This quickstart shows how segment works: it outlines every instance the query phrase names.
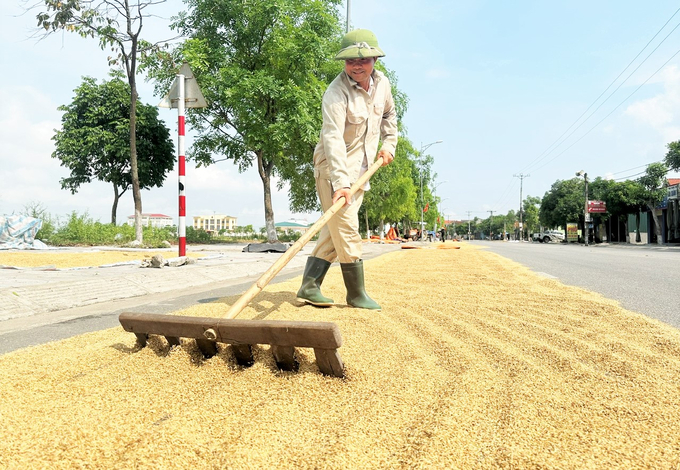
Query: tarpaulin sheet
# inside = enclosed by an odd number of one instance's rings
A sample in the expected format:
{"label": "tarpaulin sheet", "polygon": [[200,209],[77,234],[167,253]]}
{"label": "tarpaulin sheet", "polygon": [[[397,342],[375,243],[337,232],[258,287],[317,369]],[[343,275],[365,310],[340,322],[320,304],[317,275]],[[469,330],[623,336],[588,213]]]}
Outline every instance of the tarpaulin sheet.
{"label": "tarpaulin sheet", "polygon": [[28,216],[18,215],[12,215],[8,216],[0,216],[0,249],[46,249],[50,248],[40,240],[36,240],[35,237],[42,225],[42,220]]}

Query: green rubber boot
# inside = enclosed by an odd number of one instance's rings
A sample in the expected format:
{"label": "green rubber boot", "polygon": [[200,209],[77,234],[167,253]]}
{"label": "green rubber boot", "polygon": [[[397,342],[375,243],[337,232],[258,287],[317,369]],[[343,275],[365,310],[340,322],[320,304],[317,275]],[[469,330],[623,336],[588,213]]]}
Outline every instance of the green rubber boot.
{"label": "green rubber boot", "polygon": [[302,284],[297,294],[297,301],[320,307],[326,307],[334,305],[333,299],[323,296],[320,290],[320,286],[331,264],[323,259],[310,256],[307,260],[303,276]]}
{"label": "green rubber boot", "polygon": [[341,268],[344,281],[347,291],[346,301],[349,306],[380,311],[382,309],[379,305],[365,293],[363,260],[358,260],[353,263],[341,263]]}

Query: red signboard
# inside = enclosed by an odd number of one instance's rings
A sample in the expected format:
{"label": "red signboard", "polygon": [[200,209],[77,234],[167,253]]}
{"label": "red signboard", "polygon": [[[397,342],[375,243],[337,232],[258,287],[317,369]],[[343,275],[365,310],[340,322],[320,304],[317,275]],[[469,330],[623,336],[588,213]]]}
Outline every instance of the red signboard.
{"label": "red signboard", "polygon": [[588,203],[588,212],[591,213],[605,213],[606,211],[606,203],[603,201],[589,200]]}

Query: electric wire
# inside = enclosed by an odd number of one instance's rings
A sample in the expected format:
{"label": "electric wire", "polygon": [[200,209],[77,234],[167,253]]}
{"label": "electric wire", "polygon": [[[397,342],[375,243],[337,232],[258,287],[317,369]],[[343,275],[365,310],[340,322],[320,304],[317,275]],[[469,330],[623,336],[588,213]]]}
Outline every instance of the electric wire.
{"label": "electric wire", "polygon": [[[679,7],[646,44],[617,76],[570,126],[550,145],[535,159],[521,170],[523,171],[528,170],[551,154],[591,118],[632,76],[659,48],[680,25],[679,22],[626,78],[584,120],[565,137],[564,137],[602,97],[632,65],[680,11]],[[537,171],[543,168],[570,149],[584,138],[626,102],[674,58],[680,53],[680,49],[674,54],[628,96],[583,135],[561,152],[540,166],[535,168],[533,171]],[[495,205],[493,206],[497,208],[505,202],[512,185],[508,186]],[[638,176],[645,173],[643,172],[634,174],[630,177]],[[618,174],[626,172],[631,170],[625,170],[613,174]],[[647,167],[649,164],[642,166]],[[629,179],[629,177],[622,179]]]}
{"label": "electric wire", "polygon": [[[597,102],[613,85],[653,41],[677,14],[680,10],[680,8],[673,13],[673,14],[666,22],[610,84],[572,124],[545,150],[535,159],[531,163],[524,167],[523,171],[527,170],[548,156],[553,152],[578,130],[582,126],[605,104],[656,51],[680,25],[679,22],[662,40],[644,59],[618,86],[595,110],[563,139],[562,138]],[[542,168],[546,165],[542,165],[535,170]],[[553,157],[548,163],[554,160]],[[612,114],[610,113],[605,118]]]}
{"label": "electric wire", "polygon": [[[612,180],[614,181],[624,181],[643,176],[646,172],[646,168],[647,168],[651,165],[657,163],[661,163],[660,161],[658,162],[653,162],[646,165],[645,166],[645,170],[628,176],[615,179]],[[664,175],[668,175],[671,171],[671,169],[667,168]]]}
{"label": "electric wire", "polygon": [[561,152],[533,171],[537,171],[544,167],[566,152],[588,135],[605,120],[634,95],[638,91],[673,59],[680,53],[680,50],[678,50],[640,85],[613,109],[578,139]]}
{"label": "electric wire", "polygon": [[652,162],[642,165],[625,170],[624,170],[618,172],[612,173],[610,174],[615,175],[623,173],[641,168],[645,168],[654,163],[661,163],[661,161],[655,161],[657,162]]}
{"label": "electric wire", "polygon": [[506,205],[506,202],[509,198],[513,189],[515,190],[516,180],[513,178],[508,185],[497,201],[492,207],[494,208],[493,212],[499,212],[498,208]]}

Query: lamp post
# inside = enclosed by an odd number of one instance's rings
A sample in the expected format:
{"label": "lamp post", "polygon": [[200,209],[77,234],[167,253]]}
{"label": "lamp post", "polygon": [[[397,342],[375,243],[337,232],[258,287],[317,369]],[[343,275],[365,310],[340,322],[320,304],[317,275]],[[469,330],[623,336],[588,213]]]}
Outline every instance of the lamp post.
{"label": "lamp post", "polygon": [[[423,181],[422,160],[420,160],[421,167],[419,169],[420,182],[421,202],[421,221],[420,225],[421,241],[422,239],[422,234],[424,227],[424,204],[423,185]],[[419,158],[422,159],[423,152],[433,145],[438,144],[443,142],[443,140],[439,140],[423,145],[421,141],[421,147],[419,153]]]}
{"label": "lamp post", "polygon": [[584,196],[585,200],[584,207],[584,240],[585,246],[588,246],[588,223],[590,219],[588,211],[588,184],[587,173],[582,170],[578,172],[577,171],[576,176],[583,176],[585,184]]}

